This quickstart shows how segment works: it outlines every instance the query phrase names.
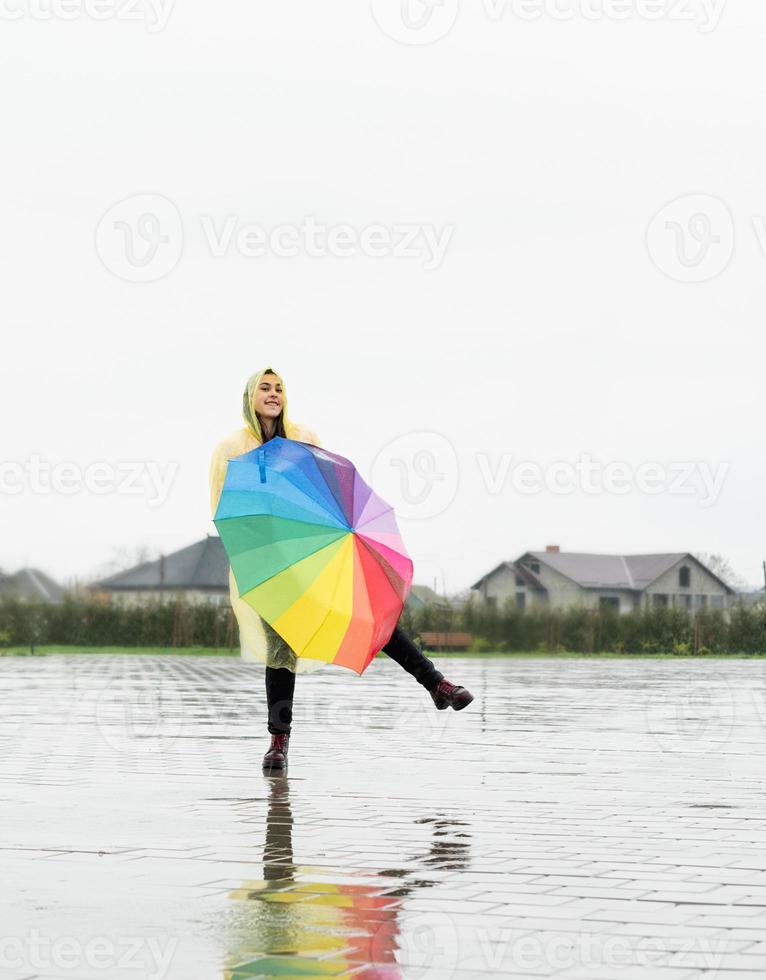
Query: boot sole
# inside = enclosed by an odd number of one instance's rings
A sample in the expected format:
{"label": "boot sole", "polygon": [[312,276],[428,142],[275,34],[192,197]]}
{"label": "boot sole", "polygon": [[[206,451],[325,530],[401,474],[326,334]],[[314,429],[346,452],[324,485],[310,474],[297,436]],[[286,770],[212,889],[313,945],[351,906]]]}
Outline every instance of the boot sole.
{"label": "boot sole", "polygon": [[461,704],[452,706],[454,710],[458,711],[462,710],[473,702],[474,698],[472,695],[470,698],[462,702]]}

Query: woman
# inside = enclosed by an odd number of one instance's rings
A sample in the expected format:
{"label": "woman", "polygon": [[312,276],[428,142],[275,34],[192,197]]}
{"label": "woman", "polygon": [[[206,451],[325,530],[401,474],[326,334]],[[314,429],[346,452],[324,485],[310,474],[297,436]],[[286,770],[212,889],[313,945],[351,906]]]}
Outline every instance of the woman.
{"label": "woman", "polygon": [[[296,673],[316,670],[324,666],[324,662],[297,657],[284,641],[239,595],[233,571],[229,568],[229,583],[231,604],[239,625],[241,654],[244,660],[263,662],[266,666],[266,689],[268,712],[267,728],[272,742],[262,762],[265,769],[285,769],[292,718],[292,705]],[[282,378],[270,367],[252,375],[247,382],[243,396],[243,415],[246,425],[223,439],[214,450],[210,467],[211,510],[214,516],[225,478],[227,461],[250,451],[277,436],[321,446],[313,430],[288,420],[286,392]],[[460,710],[470,704],[474,697],[465,688],[451,684],[419,650],[398,624],[383,650],[426,688],[439,711],[450,707]]]}

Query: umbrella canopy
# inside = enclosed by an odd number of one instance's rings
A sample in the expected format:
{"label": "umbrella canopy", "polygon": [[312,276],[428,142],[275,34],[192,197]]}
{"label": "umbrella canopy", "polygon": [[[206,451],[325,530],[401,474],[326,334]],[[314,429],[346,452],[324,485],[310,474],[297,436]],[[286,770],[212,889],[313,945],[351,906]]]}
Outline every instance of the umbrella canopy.
{"label": "umbrella canopy", "polygon": [[276,437],[252,451],[228,461],[226,476],[214,520],[230,562],[240,595],[280,634],[297,656],[331,662],[361,673],[390,638],[412,583],[413,566],[402,541],[392,507],[371,490],[348,459],[307,443]]}

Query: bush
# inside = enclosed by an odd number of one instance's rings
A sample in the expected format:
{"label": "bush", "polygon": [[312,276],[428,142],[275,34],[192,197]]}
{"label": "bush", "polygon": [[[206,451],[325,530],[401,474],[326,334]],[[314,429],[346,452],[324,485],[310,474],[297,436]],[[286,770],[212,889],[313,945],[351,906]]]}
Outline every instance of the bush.
{"label": "bush", "polygon": [[485,638],[479,637],[475,638],[470,648],[470,652],[475,653],[485,653],[493,651],[494,648],[492,643]]}
{"label": "bush", "polygon": [[183,600],[155,601],[135,606],[98,602],[69,595],[59,605],[24,601],[7,597],[0,600],[0,636],[5,636],[8,646],[25,646],[59,644],[80,646],[173,647],[203,646],[232,648],[237,642],[236,622],[229,606],[216,606],[208,603],[192,604]]}
{"label": "bush", "polygon": [[[511,599],[495,610],[471,598],[460,610],[448,605],[404,612],[400,623],[411,636],[425,630],[470,632],[474,637],[473,652],[616,653],[627,655],[661,653],[681,655],[754,654],[766,652],[766,604],[753,607],[736,606],[729,611],[705,610],[695,613],[673,608],[642,609],[621,616],[612,609],[577,607],[558,609],[535,608],[520,612]],[[229,605],[193,604],[172,598],[135,607],[101,602],[69,595],[59,604],[27,602],[8,597],[0,599],[0,647],[45,645],[189,647],[233,648],[238,642],[236,621]]]}
{"label": "bush", "polygon": [[734,606],[727,612],[709,609],[696,612],[670,607],[641,609],[622,615],[610,608],[592,608],[579,606],[562,609],[533,608],[521,612],[510,599],[497,609],[487,606],[472,596],[462,608],[450,611],[420,610],[411,615],[416,628],[453,629],[472,633],[475,639],[473,649],[482,652],[492,651],[556,653],[616,653],[624,655],[657,654],[696,655],[766,653],[766,604],[754,607]]}

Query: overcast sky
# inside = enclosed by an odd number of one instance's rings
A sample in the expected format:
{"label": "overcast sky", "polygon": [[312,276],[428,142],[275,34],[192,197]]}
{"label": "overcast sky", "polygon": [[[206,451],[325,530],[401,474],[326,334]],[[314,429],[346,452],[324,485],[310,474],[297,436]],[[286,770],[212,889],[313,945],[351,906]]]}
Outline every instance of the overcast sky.
{"label": "overcast sky", "polygon": [[1,0],[0,65],[4,87],[0,243],[3,265],[1,568],[35,565],[62,580],[90,575],[120,547],[175,550],[215,531],[208,509],[208,464],[214,444],[241,424],[241,391],[249,374],[271,362],[285,376],[291,417],[314,428],[325,447],[350,458],[396,509],[418,581],[456,592],[503,560],[556,543],[564,550],[604,552],[697,551],[722,553],[745,579],[757,585],[764,556],[764,294],[766,290],[766,211],[763,54],[766,16],[762,0],[611,0],[485,0],[426,7],[417,0],[221,4],[111,0]]}

